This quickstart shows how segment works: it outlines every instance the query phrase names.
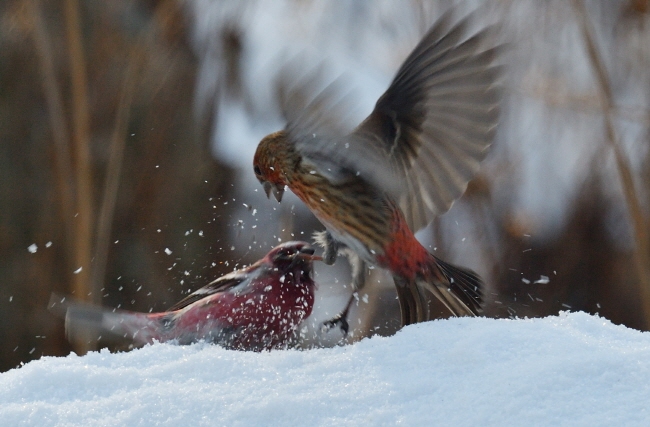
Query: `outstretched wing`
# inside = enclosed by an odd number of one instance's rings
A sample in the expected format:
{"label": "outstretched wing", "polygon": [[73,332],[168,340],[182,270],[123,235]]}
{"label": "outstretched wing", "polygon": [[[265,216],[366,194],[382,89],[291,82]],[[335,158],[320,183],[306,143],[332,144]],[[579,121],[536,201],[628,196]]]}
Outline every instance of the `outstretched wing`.
{"label": "outstretched wing", "polygon": [[394,195],[412,231],[425,227],[434,217],[447,211],[455,200],[465,191],[468,182],[476,173],[494,137],[498,120],[500,95],[496,84],[501,70],[496,61],[500,48],[494,46],[494,28],[488,27],[469,37],[471,15],[454,25],[450,11],[436,22],[401,66],[389,88],[378,101],[373,112],[353,133],[363,151],[380,151],[388,162],[387,166],[391,173],[382,175],[397,178],[400,184]]}
{"label": "outstretched wing", "polygon": [[[302,120],[293,120],[287,127],[290,136],[302,154],[319,167],[319,171],[330,171],[332,175],[351,171],[392,196],[399,204],[411,229],[415,231],[427,225],[434,217],[447,211],[455,200],[465,191],[468,181],[475,175],[494,137],[498,120],[500,96],[497,84],[501,69],[497,62],[501,47],[496,44],[495,27],[487,27],[473,34],[473,14],[455,23],[451,11],[443,15],[430,29],[401,66],[390,86],[377,102],[373,111],[351,134],[344,137],[323,134],[313,120],[306,127],[294,128]],[[336,98],[324,91],[321,100]]]}
{"label": "outstretched wing", "polygon": [[249,278],[248,274],[244,271],[240,270],[225,275],[219,278],[205,286],[195,291],[183,299],[167,309],[167,311],[175,311],[186,307],[208,296],[221,292],[223,292],[240,284]]}

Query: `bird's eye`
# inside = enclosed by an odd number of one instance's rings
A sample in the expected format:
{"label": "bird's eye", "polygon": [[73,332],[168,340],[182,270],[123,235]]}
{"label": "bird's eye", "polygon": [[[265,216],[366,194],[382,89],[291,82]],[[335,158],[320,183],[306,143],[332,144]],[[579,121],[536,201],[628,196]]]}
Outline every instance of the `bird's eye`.
{"label": "bird's eye", "polygon": [[261,175],[261,168],[260,170],[259,166],[255,166],[254,168],[254,172],[257,176]]}

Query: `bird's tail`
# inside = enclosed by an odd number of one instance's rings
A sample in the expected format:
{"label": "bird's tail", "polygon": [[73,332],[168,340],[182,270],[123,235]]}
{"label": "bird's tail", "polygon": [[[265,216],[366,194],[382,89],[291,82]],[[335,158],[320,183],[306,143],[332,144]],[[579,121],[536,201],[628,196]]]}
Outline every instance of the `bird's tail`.
{"label": "bird's tail", "polygon": [[429,312],[427,300],[423,296],[417,283],[405,281],[398,277],[394,277],[400,307],[401,317],[401,324],[404,326],[429,320]]}
{"label": "bird's tail", "polygon": [[453,265],[431,255],[431,264],[429,270],[430,274],[417,278],[412,282],[399,282],[396,277],[396,285],[402,313],[402,325],[431,320],[427,301],[424,295],[424,289],[432,294],[455,316],[479,316],[482,312],[484,285],[482,280],[477,274],[471,270]]}
{"label": "bird's tail", "polygon": [[68,339],[108,336],[119,337],[129,340],[138,345],[151,343],[155,340],[162,340],[164,320],[160,314],[151,314],[139,313],[123,310],[106,308],[72,300],[52,293],[48,307],[51,312],[65,319],[65,328]]}

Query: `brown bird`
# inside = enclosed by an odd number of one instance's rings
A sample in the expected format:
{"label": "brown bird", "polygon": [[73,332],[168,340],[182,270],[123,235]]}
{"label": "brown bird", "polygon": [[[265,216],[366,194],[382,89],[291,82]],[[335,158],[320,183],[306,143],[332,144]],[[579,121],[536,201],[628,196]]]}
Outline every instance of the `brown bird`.
{"label": "brown bird", "polygon": [[[355,288],[360,288],[364,282],[367,263],[391,271],[397,289],[403,325],[429,320],[430,315],[424,289],[434,295],[455,315],[476,315],[481,312],[483,281],[473,271],[449,264],[429,253],[415,238],[414,232],[424,227],[436,216],[446,212],[465,189],[469,180],[475,175],[495,135],[500,98],[496,83],[501,71],[497,59],[500,49],[494,40],[495,27],[488,27],[474,33],[470,31],[472,15],[455,23],[451,11],[444,14],[431,28],[403,63],[386,92],[379,98],[372,113],[351,133],[340,135],[324,124],[323,110],[337,107],[331,88],[324,90],[306,107],[296,99],[289,98],[288,123],[284,130],[268,135],[259,143],[254,159],[254,171],[269,197],[272,192],[279,202],[286,186],[300,198],[320,220],[328,230],[317,236],[317,241],[324,246],[324,261],[332,264],[340,251],[348,256],[353,267]],[[345,328],[349,303],[344,312],[336,319]]]}

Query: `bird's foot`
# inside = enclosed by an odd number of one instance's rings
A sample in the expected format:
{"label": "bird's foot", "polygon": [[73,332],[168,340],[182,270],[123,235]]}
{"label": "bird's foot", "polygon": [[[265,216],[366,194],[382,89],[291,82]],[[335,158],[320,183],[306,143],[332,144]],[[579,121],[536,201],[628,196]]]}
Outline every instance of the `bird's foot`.
{"label": "bird's foot", "polygon": [[337,327],[342,331],[344,337],[347,337],[349,330],[349,324],[347,318],[347,312],[342,312],[333,318],[327,321],[323,322],[322,329],[324,332],[328,332],[333,329]]}
{"label": "bird's foot", "polygon": [[351,296],[343,311],[331,319],[327,321],[323,322],[322,327],[323,331],[327,332],[338,326],[343,333],[344,338],[348,336],[349,330],[348,314],[353,301],[358,300],[358,296],[355,291]]}

